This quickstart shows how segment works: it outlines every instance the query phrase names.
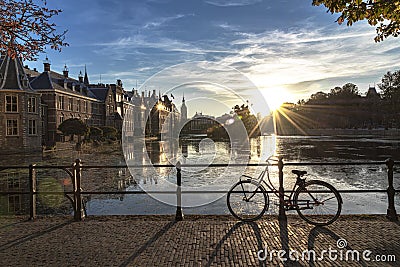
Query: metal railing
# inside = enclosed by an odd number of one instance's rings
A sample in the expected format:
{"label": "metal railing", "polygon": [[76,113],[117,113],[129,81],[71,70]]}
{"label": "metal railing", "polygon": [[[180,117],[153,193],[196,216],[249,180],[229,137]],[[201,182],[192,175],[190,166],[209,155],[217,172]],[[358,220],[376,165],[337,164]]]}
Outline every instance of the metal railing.
{"label": "metal railing", "polygon": [[[250,167],[267,166],[267,164],[195,164],[197,165],[187,164],[182,165],[179,161],[176,165],[164,165],[160,164],[129,166],[131,168],[175,168],[177,180],[177,191],[154,191],[156,192],[146,191],[83,191],[81,187],[82,174],[82,170],[87,169],[94,169],[127,168],[127,165],[99,166],[92,165],[86,166],[82,164],[80,159],[76,159],[72,166],[39,166],[32,164],[27,167],[21,166],[0,166],[0,172],[9,169],[29,169],[29,191],[0,192],[0,195],[8,195],[15,194],[24,195],[29,194],[29,219],[35,219],[37,215],[36,199],[38,194],[63,194],[71,203],[75,220],[79,221],[83,219],[85,215],[82,195],[115,194],[142,194],[153,193],[176,194],[177,200],[175,220],[179,221],[183,220],[182,203],[182,194],[193,193],[226,193],[226,191],[211,190],[205,191],[182,191],[182,168],[201,167]],[[346,190],[337,190],[341,193],[387,193],[388,199],[387,219],[394,221],[398,220],[394,199],[396,193],[400,192],[400,190],[396,190],[393,185],[393,180],[394,166],[400,163],[400,162],[394,162],[391,158],[385,161],[363,162],[331,162],[327,163],[295,162],[284,162],[280,156],[278,162],[272,166],[278,166],[279,186],[279,220],[286,220],[286,216],[284,206],[284,195],[285,191],[283,186],[284,178],[284,173],[283,171],[285,166],[349,166],[372,165],[385,165],[387,169],[388,186],[386,190],[372,189]],[[37,173],[38,169],[57,169],[65,171],[71,179],[72,183],[72,191],[54,192],[38,192],[36,187]]]}

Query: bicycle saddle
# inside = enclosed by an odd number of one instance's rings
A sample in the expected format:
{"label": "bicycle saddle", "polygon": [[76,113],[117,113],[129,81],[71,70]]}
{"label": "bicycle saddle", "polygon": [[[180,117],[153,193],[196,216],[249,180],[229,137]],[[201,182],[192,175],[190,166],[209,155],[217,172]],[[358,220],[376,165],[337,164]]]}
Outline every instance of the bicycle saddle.
{"label": "bicycle saddle", "polygon": [[303,176],[303,175],[307,174],[307,171],[293,170],[292,169],[292,173],[299,176]]}

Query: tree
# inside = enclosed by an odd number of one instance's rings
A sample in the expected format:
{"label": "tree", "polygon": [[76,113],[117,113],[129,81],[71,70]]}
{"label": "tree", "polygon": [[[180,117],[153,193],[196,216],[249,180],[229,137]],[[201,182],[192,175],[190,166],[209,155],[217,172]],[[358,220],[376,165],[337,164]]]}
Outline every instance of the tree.
{"label": "tree", "polygon": [[12,58],[20,57],[24,60],[35,60],[40,52],[43,52],[47,45],[52,49],[60,51],[62,47],[69,46],[64,42],[66,31],[61,33],[57,33],[55,24],[51,22],[52,17],[59,14],[62,10],[48,9],[46,0],[0,0],[0,54],[6,54]]}
{"label": "tree", "polygon": [[400,70],[394,72],[390,72],[390,71],[385,74],[382,79],[382,83],[378,84],[378,87],[383,91],[383,95],[384,99],[392,101],[392,100],[396,100],[399,101],[400,99]]}
{"label": "tree", "polygon": [[89,139],[96,141],[99,141],[103,135],[103,131],[98,127],[92,126],[93,127],[89,127]]}
{"label": "tree", "polygon": [[109,126],[104,126],[99,128],[103,131],[103,137],[109,140],[117,140],[118,138],[118,130],[116,128]]}
{"label": "tree", "polygon": [[83,136],[87,134],[89,130],[88,126],[81,120],[77,118],[72,118],[66,120],[59,125],[58,130],[59,130],[65,135],[69,135],[73,136],[74,135]]}
{"label": "tree", "polygon": [[249,137],[254,137],[259,136],[261,135],[259,126],[257,118],[250,112],[249,107],[242,104],[239,108],[239,105],[235,105],[233,108],[234,111],[238,117],[242,122],[246,130]]}
{"label": "tree", "polygon": [[327,12],[334,13],[341,13],[336,22],[340,24],[347,21],[347,26],[353,25],[356,21],[367,20],[371,26],[376,26],[377,36],[374,38],[375,42],[379,42],[390,36],[398,37],[400,34],[400,0],[313,0],[313,5],[316,6],[324,5],[328,9]]}
{"label": "tree", "polygon": [[326,101],[327,97],[328,99],[328,94],[325,93],[321,91],[320,91],[316,93],[311,95],[309,100],[308,103],[318,103]]}
{"label": "tree", "polygon": [[349,83],[346,84],[342,86],[344,87],[336,87],[332,89],[328,95],[328,98],[331,99],[351,99],[360,97],[359,90],[358,92],[358,88],[355,84]]}

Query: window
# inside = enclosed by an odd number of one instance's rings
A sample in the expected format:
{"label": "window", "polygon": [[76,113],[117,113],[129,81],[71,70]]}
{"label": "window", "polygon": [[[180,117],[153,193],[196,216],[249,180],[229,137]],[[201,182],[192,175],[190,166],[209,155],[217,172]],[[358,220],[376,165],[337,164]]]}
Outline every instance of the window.
{"label": "window", "polygon": [[31,135],[36,135],[37,133],[36,120],[29,120],[28,125],[28,134]]}
{"label": "window", "polygon": [[31,113],[36,113],[36,97],[29,97],[28,100],[28,112]]}
{"label": "window", "polygon": [[8,204],[9,202],[8,211],[11,212],[17,212],[22,210],[22,206],[21,199],[20,195],[11,195],[7,198],[9,199]]}
{"label": "window", "polygon": [[59,96],[58,99],[58,109],[62,109],[63,111],[64,107],[64,97],[63,96]]}
{"label": "window", "polygon": [[6,132],[7,136],[17,136],[18,134],[18,121],[15,119],[8,119],[6,123]]}
{"label": "window", "polygon": [[17,96],[11,95],[6,95],[6,112],[18,112],[18,100]]}
{"label": "window", "polygon": [[69,98],[68,101],[68,110],[71,111],[72,111],[73,107],[73,98]]}
{"label": "window", "polygon": [[13,176],[11,177],[9,177],[8,182],[8,190],[11,191],[16,191],[20,189],[21,188],[21,184],[19,179],[17,177]]}
{"label": "window", "polygon": [[94,114],[98,114],[98,107],[97,103],[93,103],[93,112]]}
{"label": "window", "polygon": [[84,101],[84,112],[88,112],[88,105],[87,101]]}
{"label": "window", "polygon": [[77,100],[76,109],[77,112],[80,112],[80,108],[81,102],[80,100]]}
{"label": "window", "polygon": [[64,120],[64,115],[62,115],[64,114],[60,115],[59,120],[60,125]]}

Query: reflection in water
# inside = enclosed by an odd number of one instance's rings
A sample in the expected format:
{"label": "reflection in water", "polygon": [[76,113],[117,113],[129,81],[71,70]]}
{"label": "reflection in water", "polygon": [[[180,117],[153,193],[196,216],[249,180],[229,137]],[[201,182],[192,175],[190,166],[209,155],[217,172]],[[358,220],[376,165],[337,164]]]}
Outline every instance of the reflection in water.
{"label": "reflection in water", "polygon": [[[366,161],[382,161],[389,157],[400,162],[400,140],[363,138],[325,137],[297,137],[276,137],[276,148],[269,137],[251,139],[249,149],[242,149],[238,144],[226,142],[214,142],[209,139],[183,139],[178,141],[134,140],[123,150],[127,163],[139,166],[155,164],[176,164],[177,160],[184,164],[239,163],[263,163],[270,153],[282,156],[286,162],[343,162]],[[171,167],[167,168],[144,168],[138,167],[129,169],[97,169],[83,170],[82,188],[89,191],[104,190],[113,191],[128,190],[132,191],[149,190],[176,190],[176,169]],[[385,165],[363,165],[361,166],[315,166],[297,167],[308,171],[307,179],[318,179],[327,181],[339,189],[387,189],[387,171]],[[92,196],[89,214],[159,213],[168,212],[167,207],[153,200],[149,201],[150,197],[145,195],[134,195],[124,196],[119,200],[120,195],[104,196]],[[226,190],[240,178],[241,170],[234,167],[225,168],[197,167],[195,168],[182,168],[182,178],[183,190],[193,189]],[[344,201],[343,213],[385,213],[387,208],[387,194],[342,194]],[[76,155],[70,155],[60,161],[50,154],[45,154],[44,159],[40,154],[34,157],[18,155],[10,161],[11,156],[7,154],[7,160],[3,154],[2,164],[27,165],[31,163],[39,163],[43,165],[71,164]],[[104,153],[93,156],[82,152],[83,164],[88,165],[99,164],[118,165],[124,163],[120,153]],[[222,195],[220,200],[208,205],[184,212],[212,214],[227,212],[225,199]],[[63,171],[47,170],[38,170],[38,179],[49,177],[55,179],[63,186],[71,186],[68,175]],[[188,207],[200,199],[205,203],[215,200],[215,196],[208,194],[184,194],[183,201]],[[285,188],[291,188],[295,180],[290,167],[284,167]],[[394,181],[396,190],[400,185],[400,168],[395,165]],[[272,183],[278,187],[278,179],[277,167],[272,167],[271,171]],[[257,176],[262,169],[254,167],[245,169],[247,175]],[[169,201],[173,203],[175,196],[171,195]],[[395,203],[399,203],[398,196]]]}
{"label": "reflection in water", "polygon": [[[239,163],[262,163],[272,153],[283,157],[286,162],[326,162],[381,161],[390,156],[396,160],[400,160],[399,140],[375,139],[360,138],[310,137],[299,137],[278,137],[274,147],[269,137],[263,137],[251,139],[249,149],[242,149],[239,144],[224,142],[216,142],[206,139],[185,139],[178,142],[169,142],[145,141],[131,144],[131,158],[135,158],[135,162],[143,164],[176,164],[177,160],[184,164]],[[386,169],[384,165],[364,165],[360,166],[315,166],[297,167],[309,172],[307,179],[319,179],[327,181],[339,189],[386,189],[387,185]],[[196,168],[182,168],[182,175],[183,191],[185,187],[216,190],[226,190],[240,178],[240,172],[233,167],[228,168],[194,167]],[[167,168],[152,170],[138,168],[133,176],[139,187],[131,186],[127,190],[154,189],[176,189],[172,185],[176,184],[176,172],[174,168]],[[387,198],[385,194],[343,194],[344,204],[343,213],[385,213],[387,206]],[[135,199],[123,204],[129,206],[137,213],[165,212],[173,214],[174,208],[169,212],[166,205],[153,201],[151,205],[159,205],[164,208],[150,208],[148,203],[144,209],[140,203],[147,203],[144,195],[138,196],[134,195]],[[227,213],[225,200],[223,197],[213,203],[192,209],[186,208],[186,213],[197,213],[210,214]],[[193,199],[202,199],[205,203],[214,199],[209,194],[183,194],[183,201],[188,207],[194,203]],[[295,180],[290,167],[284,167],[285,188],[291,188]],[[276,167],[271,167],[271,175],[273,184],[278,187],[278,175]],[[246,174],[257,176],[262,168],[246,168]],[[275,212],[276,199],[271,197],[271,213]],[[112,212],[112,208],[104,208],[103,213]],[[395,182],[400,170],[395,169]],[[136,203],[134,208],[128,203]],[[221,177],[221,173],[230,174]],[[121,212],[125,210],[121,205]],[[100,208],[97,203],[96,208]],[[395,187],[399,185],[395,183]]]}

